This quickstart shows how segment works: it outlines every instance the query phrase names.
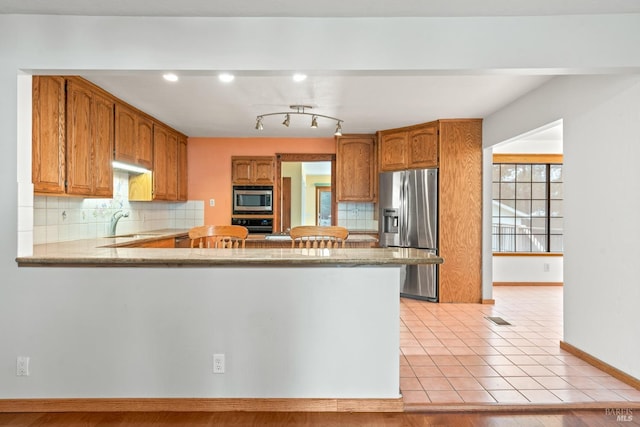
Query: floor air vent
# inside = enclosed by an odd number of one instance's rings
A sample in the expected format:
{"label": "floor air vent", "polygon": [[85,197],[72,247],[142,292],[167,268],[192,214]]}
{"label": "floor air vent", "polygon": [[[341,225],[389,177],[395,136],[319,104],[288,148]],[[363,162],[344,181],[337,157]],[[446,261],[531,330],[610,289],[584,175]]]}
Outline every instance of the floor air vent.
{"label": "floor air vent", "polygon": [[499,317],[485,317],[489,320],[498,325],[510,325],[512,324]]}

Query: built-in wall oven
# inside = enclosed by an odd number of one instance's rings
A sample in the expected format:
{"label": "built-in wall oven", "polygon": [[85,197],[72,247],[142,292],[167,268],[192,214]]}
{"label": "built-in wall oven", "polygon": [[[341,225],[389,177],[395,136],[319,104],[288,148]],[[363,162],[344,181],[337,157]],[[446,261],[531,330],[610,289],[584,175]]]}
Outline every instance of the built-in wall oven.
{"label": "built-in wall oven", "polygon": [[273,186],[233,186],[233,214],[237,215],[252,214],[271,215],[273,214]]}
{"label": "built-in wall oven", "polygon": [[253,218],[241,217],[243,218],[233,217],[232,220],[232,225],[240,225],[246,227],[250,233],[261,234],[271,234],[273,231],[273,218],[261,218],[257,217]]}

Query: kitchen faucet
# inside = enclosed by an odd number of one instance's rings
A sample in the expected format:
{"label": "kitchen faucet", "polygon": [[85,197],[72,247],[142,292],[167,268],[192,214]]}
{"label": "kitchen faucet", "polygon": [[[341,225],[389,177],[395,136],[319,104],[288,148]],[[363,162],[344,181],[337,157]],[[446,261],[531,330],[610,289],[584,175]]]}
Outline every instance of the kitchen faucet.
{"label": "kitchen faucet", "polygon": [[115,236],[116,234],[116,228],[119,220],[123,217],[127,217],[129,216],[129,212],[124,212],[121,210],[117,210],[119,211],[115,211],[110,220],[110,228],[109,235],[111,236]]}

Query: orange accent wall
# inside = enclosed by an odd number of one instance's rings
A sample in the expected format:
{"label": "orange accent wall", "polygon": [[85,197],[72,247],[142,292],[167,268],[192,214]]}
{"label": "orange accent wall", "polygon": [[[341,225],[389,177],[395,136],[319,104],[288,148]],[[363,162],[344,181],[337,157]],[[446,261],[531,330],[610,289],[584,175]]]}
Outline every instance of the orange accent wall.
{"label": "orange accent wall", "polygon": [[[231,156],[273,156],[277,153],[306,153],[335,154],[336,150],[334,137],[328,138],[188,138],[188,192],[189,200],[204,200],[204,224],[230,224],[232,211],[231,202]],[[208,201],[215,198],[215,207],[210,207]]]}

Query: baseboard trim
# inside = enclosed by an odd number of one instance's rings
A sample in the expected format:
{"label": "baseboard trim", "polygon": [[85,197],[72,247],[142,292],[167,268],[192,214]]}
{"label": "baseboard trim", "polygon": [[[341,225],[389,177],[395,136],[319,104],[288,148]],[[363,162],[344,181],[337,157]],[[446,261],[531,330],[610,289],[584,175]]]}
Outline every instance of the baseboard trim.
{"label": "baseboard trim", "polygon": [[482,304],[495,305],[495,299],[482,299]]}
{"label": "baseboard trim", "polygon": [[563,282],[493,282],[493,286],[563,286]]}
{"label": "baseboard trim", "polygon": [[402,397],[395,399],[356,399],[256,398],[74,398],[52,399],[0,399],[0,413],[23,412],[156,412],[160,411],[169,412],[227,412],[231,411],[254,412],[404,412]]}
{"label": "baseboard trim", "polygon": [[640,390],[640,380],[612,366],[574,346],[563,341],[560,341],[560,348],[568,352],[595,367],[603,371],[625,383],[639,390]]}

